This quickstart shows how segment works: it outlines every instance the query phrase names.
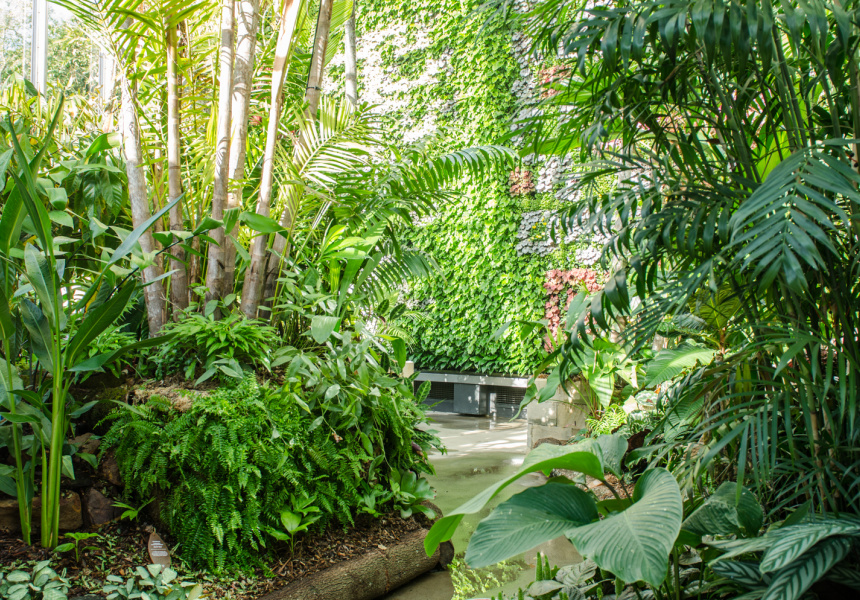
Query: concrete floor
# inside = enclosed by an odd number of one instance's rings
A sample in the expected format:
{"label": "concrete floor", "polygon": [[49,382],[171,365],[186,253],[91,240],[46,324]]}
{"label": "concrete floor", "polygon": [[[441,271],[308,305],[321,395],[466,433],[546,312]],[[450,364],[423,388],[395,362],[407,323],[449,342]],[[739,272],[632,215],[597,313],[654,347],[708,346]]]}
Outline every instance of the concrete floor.
{"label": "concrete floor", "polygon": [[[519,469],[526,454],[526,424],[524,420],[513,421],[440,413],[430,413],[432,420],[431,428],[436,430],[448,451],[445,455],[433,454],[431,460],[437,475],[428,478],[437,492],[435,502],[446,515],[479,492]],[[452,600],[454,589],[447,571],[428,574],[390,594],[385,600]],[[480,521],[499,503],[528,487],[542,484],[543,476],[539,474],[530,474],[507,487],[494,501],[478,514],[465,516],[452,540],[457,553],[465,552],[470,537]],[[521,558],[526,565],[533,567],[538,550],[547,555],[552,564],[565,565],[582,560],[566,539],[559,539],[524,554]],[[531,582],[532,568],[525,568],[520,580],[505,587],[505,591],[513,591]]]}

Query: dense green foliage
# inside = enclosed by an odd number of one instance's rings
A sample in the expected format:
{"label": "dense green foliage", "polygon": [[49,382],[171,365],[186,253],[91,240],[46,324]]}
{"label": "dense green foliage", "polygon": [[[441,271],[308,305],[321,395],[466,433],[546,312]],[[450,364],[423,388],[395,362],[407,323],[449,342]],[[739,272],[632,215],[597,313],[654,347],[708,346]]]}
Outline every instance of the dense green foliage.
{"label": "dense green foliage", "polygon": [[[409,234],[409,244],[435,259],[441,270],[435,277],[413,282],[407,295],[408,303],[425,317],[411,324],[415,342],[410,355],[422,369],[451,369],[484,372],[529,373],[543,356],[539,336],[494,338],[493,333],[506,322],[515,319],[536,320],[544,317],[546,272],[551,269],[581,266],[574,260],[578,242],[563,243],[551,255],[521,254],[517,252],[518,235],[523,213],[561,207],[556,191],[511,193],[510,169],[493,169],[474,185],[461,185],[439,213],[421,221]],[[377,67],[385,76],[382,82],[376,72],[360,71],[367,94],[381,94],[381,110],[394,119],[395,133],[408,140],[421,135],[419,143],[430,148],[492,143],[509,133],[509,124],[525,105],[511,91],[522,70],[512,50],[512,34],[517,28],[497,19],[485,25],[485,15],[478,10],[483,2],[472,0],[465,2],[370,2],[360,5],[365,36],[382,31],[381,38],[373,37],[373,53],[381,55]],[[527,71],[531,77],[542,63],[536,62]],[[549,237],[549,230],[542,225],[536,234]],[[537,180],[538,166],[531,167]]]}
{"label": "dense green foliage", "polygon": [[[315,381],[288,376],[283,387],[258,383],[250,375],[233,388],[220,388],[208,394],[194,392],[193,405],[182,413],[164,398],[153,397],[146,405],[118,410],[105,441],[106,447],[115,447],[121,473],[133,495],[140,500],[157,497],[160,516],[182,543],[182,556],[190,562],[218,570],[228,567],[248,567],[258,561],[283,529],[282,514],[311,506],[319,508],[321,525],[333,520],[351,524],[356,511],[367,504],[364,496],[382,495],[390,474],[409,469],[429,471],[429,464],[412,449],[413,440],[426,452],[436,441],[415,429],[424,417],[407,386],[371,387],[382,382],[380,371],[367,364],[358,367],[369,375],[367,388],[361,389],[358,381],[340,396],[338,384],[324,374],[316,380],[325,384],[326,392],[319,398],[313,392]],[[292,364],[324,368],[329,362],[305,356]]]}
{"label": "dense green foliage", "polygon": [[124,580],[120,577],[113,575],[108,576],[107,583],[102,591],[106,594],[107,600],[114,600],[144,598],[151,600],[194,600],[200,596],[203,589],[201,585],[182,581],[178,579],[178,573],[169,567],[153,564],[144,567],[138,566],[132,576]]}
{"label": "dense green foliage", "polygon": [[49,566],[50,561],[41,561],[34,565],[32,572],[17,569],[6,573],[0,572],[0,599],[5,600],[66,600],[70,586],[68,581],[60,576]]}
{"label": "dense green foliage", "polygon": [[[574,314],[567,326],[576,333],[561,351],[560,380],[576,369],[576,359],[591,330],[606,335],[620,317],[628,322],[624,335],[634,349],[648,346],[656,333],[684,318],[689,327],[712,332],[718,350],[712,364],[696,371],[662,398],[667,418],[653,435],[655,465],[680,446],[700,445],[699,455],[679,464],[678,478],[693,490],[709,478],[735,478],[756,486],[763,503],[776,514],[811,498],[817,512],[860,511],[860,479],[857,474],[860,326],[857,249],[860,245],[860,178],[856,161],[860,108],[850,86],[857,85],[858,5],[840,3],[753,5],[742,16],[721,4],[671,3],[672,17],[663,21],[660,4],[621,2],[617,11],[597,13],[589,20],[574,2],[545,0],[531,29],[544,52],[562,43],[579,73],[551,103],[577,102],[581,109],[555,139],[536,133],[533,143],[584,149],[595,161],[595,174],[636,172],[611,194],[588,194],[565,214],[568,226],[585,219],[603,228],[612,239],[607,248],[618,268],[603,291]],[[647,22],[640,43],[629,36],[603,38],[603,31],[620,31]],[[662,85],[672,71],[671,85]]]}
{"label": "dense green foliage", "polygon": [[164,332],[171,335],[170,339],[160,346],[154,356],[156,375],[160,377],[176,373],[183,373],[186,379],[193,379],[198,372],[202,371],[196,381],[200,383],[215,375],[240,378],[244,369],[270,368],[270,355],[280,344],[275,328],[257,319],[245,319],[241,314],[235,313],[215,320],[214,306],[203,314],[191,312],[179,321],[165,325]]}

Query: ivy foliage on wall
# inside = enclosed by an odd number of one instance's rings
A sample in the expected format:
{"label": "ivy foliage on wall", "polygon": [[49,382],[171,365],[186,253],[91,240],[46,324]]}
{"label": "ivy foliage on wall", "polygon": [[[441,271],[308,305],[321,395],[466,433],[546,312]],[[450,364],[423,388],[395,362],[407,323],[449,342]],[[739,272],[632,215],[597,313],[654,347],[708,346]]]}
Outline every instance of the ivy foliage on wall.
{"label": "ivy foliage on wall", "polygon": [[[416,224],[408,242],[435,258],[441,270],[436,278],[415,282],[406,293],[408,303],[424,316],[416,321],[411,355],[420,369],[526,374],[532,371],[543,357],[543,341],[537,332],[521,340],[514,327],[500,340],[492,336],[505,322],[516,319],[534,320],[544,318],[547,292],[544,286],[549,270],[590,267],[599,255],[591,235],[563,236],[553,222],[551,211],[572,198],[565,188],[576,177],[573,161],[531,155],[517,171],[489,173],[482,181],[463,186],[435,217]],[[377,105],[379,111],[389,117],[399,142],[444,150],[462,146],[494,143],[511,131],[511,123],[526,111],[540,110],[537,104],[545,90],[540,85],[558,70],[555,59],[536,62],[528,53],[528,40],[503,21],[487,22],[488,14],[479,10],[484,0],[371,0],[359,2],[358,39],[359,94],[362,101]],[[341,71],[336,58],[330,79],[337,86]]]}

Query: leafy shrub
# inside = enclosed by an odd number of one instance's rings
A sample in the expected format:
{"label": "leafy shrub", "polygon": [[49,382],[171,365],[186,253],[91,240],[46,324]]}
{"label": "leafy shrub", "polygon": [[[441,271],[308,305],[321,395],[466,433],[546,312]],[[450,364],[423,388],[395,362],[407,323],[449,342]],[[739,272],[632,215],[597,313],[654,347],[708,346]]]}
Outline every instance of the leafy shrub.
{"label": "leafy shrub", "polygon": [[[115,447],[120,470],[129,487],[140,500],[155,495],[160,498],[160,516],[183,544],[183,555],[188,561],[216,569],[251,566],[257,553],[284,528],[283,512],[295,513],[296,499],[301,497],[305,513],[310,505],[320,508],[320,525],[332,520],[351,524],[354,510],[366,505],[361,495],[401,470],[432,471],[423,454],[439,443],[436,438],[415,428],[425,417],[409,386],[388,377],[370,357],[360,358],[367,346],[348,342],[324,358],[298,353],[290,363],[284,387],[277,389],[247,376],[237,386],[222,388],[208,395],[199,395],[188,412],[179,412],[163,399],[153,397],[147,405],[113,412],[114,423],[104,439],[104,448]],[[316,375],[304,376],[301,369],[309,369]],[[422,453],[413,451],[413,441],[420,446]]]}
{"label": "leafy shrub", "polygon": [[627,414],[622,406],[617,404],[610,404],[599,418],[586,417],[586,426],[592,435],[609,434],[626,424],[628,419]]}
{"label": "leafy shrub", "polygon": [[177,580],[178,573],[170,568],[166,568],[161,565],[151,564],[146,567],[137,567],[134,575],[126,580],[114,575],[109,575],[103,591],[107,596],[107,600],[132,599],[139,598],[145,600],[194,600],[202,594],[202,585]]}
{"label": "leafy shrub", "polygon": [[[123,325],[115,325],[109,327],[94,339],[89,346],[87,352],[90,358],[109,353],[119,350],[138,341],[133,333],[121,330]],[[134,355],[126,353],[94,372],[104,372],[105,370],[115,377],[119,378],[126,367],[130,366]],[[93,374],[88,372],[81,375],[81,382],[87,379]]]}
{"label": "leafy shrub", "polygon": [[164,333],[173,333],[173,337],[159,349],[154,358],[157,376],[161,378],[181,371],[187,380],[193,378],[200,368],[204,371],[197,381],[202,382],[216,374],[230,378],[241,378],[243,369],[269,368],[269,357],[273,349],[280,345],[276,330],[260,320],[246,318],[238,313],[228,315],[219,320],[215,319],[213,314],[188,313],[182,320],[165,326]]}
{"label": "leafy shrub", "polygon": [[51,561],[43,561],[36,564],[32,572],[17,570],[7,573],[0,572],[0,599],[7,600],[66,600],[69,589],[69,583],[48,566]]}

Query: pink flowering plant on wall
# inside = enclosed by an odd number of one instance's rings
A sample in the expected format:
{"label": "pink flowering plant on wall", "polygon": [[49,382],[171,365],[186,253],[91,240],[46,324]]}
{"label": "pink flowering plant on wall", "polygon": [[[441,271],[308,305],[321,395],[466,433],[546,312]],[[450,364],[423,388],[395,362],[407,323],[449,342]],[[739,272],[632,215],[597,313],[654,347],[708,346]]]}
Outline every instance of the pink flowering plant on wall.
{"label": "pink flowering plant on wall", "polygon": [[569,270],[552,269],[548,271],[544,285],[548,295],[545,305],[545,317],[549,334],[545,341],[544,347],[549,352],[554,349],[553,340],[557,339],[559,330],[562,323],[562,316],[567,310],[573,297],[584,288],[590,293],[599,291],[602,287],[603,274],[584,268],[576,268]]}

